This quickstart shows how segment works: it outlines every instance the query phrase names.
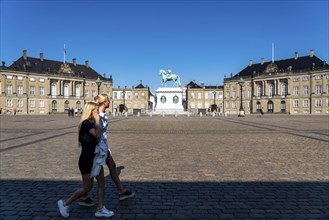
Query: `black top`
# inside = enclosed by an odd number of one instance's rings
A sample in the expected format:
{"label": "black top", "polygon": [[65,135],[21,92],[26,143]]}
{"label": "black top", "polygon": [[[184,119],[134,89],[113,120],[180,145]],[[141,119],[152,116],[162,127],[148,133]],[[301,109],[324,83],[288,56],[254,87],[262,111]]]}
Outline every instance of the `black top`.
{"label": "black top", "polygon": [[95,148],[98,143],[98,139],[92,136],[89,132],[91,129],[95,128],[95,122],[87,120],[85,120],[84,122],[83,120],[79,133],[79,141],[81,144],[83,152],[84,151],[90,151],[94,152],[95,150]]}

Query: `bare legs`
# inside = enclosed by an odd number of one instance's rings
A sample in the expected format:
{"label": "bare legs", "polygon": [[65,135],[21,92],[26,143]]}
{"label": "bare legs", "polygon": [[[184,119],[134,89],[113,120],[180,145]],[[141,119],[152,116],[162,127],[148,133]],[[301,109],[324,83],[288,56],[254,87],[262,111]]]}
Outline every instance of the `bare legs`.
{"label": "bare legs", "polygon": [[[79,189],[72,194],[70,198],[69,198],[63,203],[66,205],[71,205],[71,204],[82,196],[87,194],[92,188],[93,184],[93,178],[90,178],[90,174],[84,174],[86,175],[82,175],[83,185],[83,187]],[[102,167],[100,173],[96,178],[98,185],[98,210],[103,208],[104,204],[105,180],[104,182],[104,170]]]}
{"label": "bare legs", "polygon": [[117,176],[116,167],[115,161],[114,161],[112,156],[111,156],[107,158],[106,163],[109,169],[110,175],[117,188],[118,192],[118,194],[122,194],[125,193],[125,189],[122,187],[121,182],[118,175]]}

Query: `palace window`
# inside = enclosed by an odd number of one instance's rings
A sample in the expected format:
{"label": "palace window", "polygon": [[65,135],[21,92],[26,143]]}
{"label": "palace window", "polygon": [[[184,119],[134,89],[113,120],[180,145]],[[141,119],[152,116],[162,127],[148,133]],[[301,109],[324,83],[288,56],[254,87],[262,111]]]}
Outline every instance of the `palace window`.
{"label": "palace window", "polygon": [[316,80],[320,80],[321,79],[321,75],[316,75],[315,78]]}
{"label": "palace window", "polygon": [[298,77],[294,77],[293,80],[293,82],[298,82],[299,80],[299,78]]}
{"label": "palace window", "polygon": [[17,94],[22,95],[23,93],[23,86],[19,85],[18,87],[17,85]]}
{"label": "palace window", "polygon": [[257,87],[257,96],[260,97],[262,96],[262,87],[263,86],[259,85]]}
{"label": "palace window", "polygon": [[230,108],[230,102],[226,102],[226,108]]}
{"label": "palace window", "polygon": [[222,99],[223,97],[223,92],[219,92],[218,99]]}
{"label": "palace window", "polygon": [[303,107],[308,107],[309,105],[309,100],[303,100]]}
{"label": "palace window", "polygon": [[287,90],[288,88],[286,83],[283,83],[282,85],[281,94],[282,96],[286,96],[287,94]]}
{"label": "palace window", "polygon": [[17,76],[17,80],[18,80],[22,81],[23,79],[23,77],[21,76]]}
{"label": "palace window", "polygon": [[297,102],[300,100],[294,100],[293,105],[293,107],[297,108],[299,103]]}
{"label": "palace window", "polygon": [[45,79],[44,78],[40,78],[39,81],[40,82],[45,82]]}
{"label": "palace window", "polygon": [[298,94],[298,87],[294,87],[294,95],[297,96]]}
{"label": "palace window", "polygon": [[191,94],[191,99],[194,99],[195,97],[195,95],[193,91]]}
{"label": "palace window", "polygon": [[230,97],[230,93],[228,92],[226,92],[226,98],[229,99]]}
{"label": "palace window", "polygon": [[57,94],[56,87],[56,83],[52,83],[51,86],[51,94],[52,98],[56,98],[56,92]]}
{"label": "palace window", "polygon": [[29,107],[34,108],[35,106],[35,100],[29,100]]}
{"label": "palace window", "polygon": [[321,94],[322,92],[322,86],[320,85],[316,85],[316,89],[315,87],[316,91],[316,94]]}
{"label": "palace window", "polygon": [[131,99],[131,92],[127,92],[126,95],[127,99]]}
{"label": "palace window", "polygon": [[35,87],[34,86],[30,86],[30,95],[35,95]]}
{"label": "palace window", "polygon": [[274,85],[273,84],[269,84],[269,96],[272,97],[274,96]]}
{"label": "palace window", "polygon": [[315,106],[317,107],[321,107],[322,105],[322,100],[320,99],[316,99],[315,102]]}
{"label": "palace window", "polygon": [[13,76],[9,75],[7,75],[6,78],[7,79],[11,80],[12,78],[13,80]]}
{"label": "palace window", "polygon": [[12,85],[6,85],[6,92],[7,96],[8,94],[12,94]]}
{"label": "palace window", "polygon": [[136,99],[138,99],[138,93],[134,93],[135,100]]}
{"label": "palace window", "polygon": [[31,77],[29,80],[32,82],[36,81],[35,80],[35,78]]}
{"label": "palace window", "polygon": [[304,95],[308,95],[309,93],[309,87],[307,86],[303,86],[303,93]]}
{"label": "palace window", "polygon": [[6,102],[6,107],[12,107],[12,99],[7,99]]}
{"label": "palace window", "polygon": [[201,99],[202,97],[202,93],[200,92],[198,92],[198,99]]}
{"label": "palace window", "polygon": [[209,99],[209,93],[207,91],[205,94],[205,99]]}
{"label": "palace window", "polygon": [[117,100],[117,92],[114,92],[113,95],[114,100]]}
{"label": "palace window", "polygon": [[64,98],[68,98],[69,96],[69,85],[70,84],[66,83],[64,85],[64,95],[63,93],[64,97]]}
{"label": "palace window", "polygon": [[191,109],[194,109],[195,107],[195,103],[193,102],[191,102]]}
{"label": "palace window", "polygon": [[17,107],[23,107],[23,100],[18,100],[17,103]]}
{"label": "palace window", "polygon": [[309,79],[309,77],[308,76],[304,76],[303,79],[303,81],[308,81]]}
{"label": "palace window", "polygon": [[39,106],[40,108],[44,108],[45,107],[45,103],[44,100],[39,100]]}
{"label": "palace window", "polygon": [[42,96],[44,95],[44,87],[39,87],[39,95]]}
{"label": "palace window", "polygon": [[93,99],[96,95],[96,91],[94,90],[92,90],[92,95],[91,93],[92,97]]}
{"label": "palace window", "polygon": [[85,90],[85,95],[84,93],[85,98],[89,98],[89,91],[87,90]]}
{"label": "palace window", "polygon": [[76,85],[75,86],[75,95],[78,99],[80,96],[80,84]]}
{"label": "palace window", "polygon": [[141,93],[142,99],[145,99],[145,93],[143,92]]}

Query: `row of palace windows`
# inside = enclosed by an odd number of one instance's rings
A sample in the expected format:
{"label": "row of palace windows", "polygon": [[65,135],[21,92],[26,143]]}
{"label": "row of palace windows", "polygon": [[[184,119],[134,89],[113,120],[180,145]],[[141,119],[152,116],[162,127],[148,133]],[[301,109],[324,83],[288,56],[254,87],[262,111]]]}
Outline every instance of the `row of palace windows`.
{"label": "row of palace windows", "polygon": [[[223,97],[223,92],[209,92],[201,93],[203,92],[198,92],[197,94],[197,98],[200,99],[202,99],[202,97],[203,99],[202,94],[204,94],[204,99],[215,99],[217,97],[218,99],[222,99]],[[191,99],[195,99],[195,93],[193,92],[190,93]]]}
{"label": "row of palace windows", "polygon": [[[237,108],[237,104],[240,104],[236,102],[226,102],[226,108],[230,108],[235,109]],[[314,99],[315,107],[322,107],[322,100],[320,99]],[[299,107],[299,101],[301,100],[293,100],[293,107],[295,108]],[[309,107],[309,100],[302,100],[303,102],[303,107]],[[247,108],[250,108],[250,102],[242,102],[243,107],[245,107],[245,103],[247,103]],[[327,99],[326,102],[326,106],[329,107],[329,99]],[[259,104],[260,106],[260,102],[257,102],[257,106]],[[272,103],[274,102],[270,101],[268,102],[274,104]]]}
{"label": "row of palace windows", "polygon": [[[268,89],[269,95],[270,97],[274,96],[275,92],[273,83],[269,85],[269,91]],[[282,85],[281,96],[286,96],[287,94],[287,88],[286,84],[284,84]],[[261,85],[258,85],[257,88],[257,95],[258,97],[262,96],[263,92],[263,89]],[[321,94],[322,92],[322,85],[316,85],[315,88],[315,94]],[[303,95],[309,95],[309,86],[303,86]],[[295,86],[294,89],[293,94],[295,95],[299,95],[299,87]],[[231,98],[236,98],[238,93],[234,91],[234,92],[231,93]],[[329,94],[329,84],[327,84],[326,87],[326,93]],[[251,91],[247,91],[247,97],[251,97]],[[230,98],[230,92],[226,92],[226,98]],[[245,95],[245,91],[242,91],[242,96],[244,99]]]}
{"label": "row of palace windows", "polygon": [[[113,92],[113,98],[114,100],[126,98],[124,99],[131,99],[131,94],[132,96],[131,92]],[[139,93],[135,92],[137,93],[134,93],[134,97],[135,99],[139,99]],[[145,94],[143,91],[141,94],[141,99],[145,99]],[[119,96],[121,97],[118,97]]]}
{"label": "row of palace windows", "polygon": [[[36,107],[37,106],[36,103],[38,103],[38,107],[41,108],[45,108],[45,100],[29,100],[28,106],[32,108]],[[13,107],[13,100],[11,99],[7,99],[6,102],[6,107]],[[16,106],[20,108],[21,107],[23,107],[23,100],[19,99],[17,100],[17,104]],[[64,103],[64,107],[65,109],[69,109],[70,108],[69,103],[69,101],[65,101]],[[80,109],[81,107],[81,103],[82,102],[78,101],[76,103],[77,108]],[[55,100],[53,100],[52,103],[57,105],[57,101]]]}

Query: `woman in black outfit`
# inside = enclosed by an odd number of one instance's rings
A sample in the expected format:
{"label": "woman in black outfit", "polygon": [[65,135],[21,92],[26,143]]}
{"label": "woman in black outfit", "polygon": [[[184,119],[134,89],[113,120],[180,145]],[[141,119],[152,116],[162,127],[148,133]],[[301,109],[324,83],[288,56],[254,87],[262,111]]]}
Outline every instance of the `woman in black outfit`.
{"label": "woman in black outfit", "polygon": [[[83,195],[89,192],[93,185],[93,178],[90,177],[91,170],[93,165],[94,155],[95,148],[98,143],[98,139],[100,138],[100,131],[99,120],[98,105],[93,102],[89,102],[84,106],[83,113],[79,125],[79,141],[81,148],[81,152],[79,160],[79,167],[82,177],[83,183],[83,187],[74,192],[66,201],[58,200],[58,207],[61,214],[64,218],[69,218],[69,206]],[[106,209],[104,205],[104,194],[105,188],[104,171],[102,167],[100,173],[96,178],[98,185],[98,208],[94,215],[97,217],[110,217],[114,215],[112,211]]]}

